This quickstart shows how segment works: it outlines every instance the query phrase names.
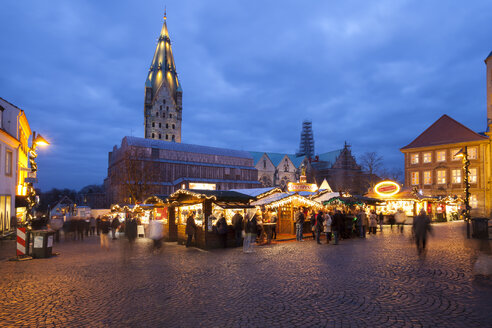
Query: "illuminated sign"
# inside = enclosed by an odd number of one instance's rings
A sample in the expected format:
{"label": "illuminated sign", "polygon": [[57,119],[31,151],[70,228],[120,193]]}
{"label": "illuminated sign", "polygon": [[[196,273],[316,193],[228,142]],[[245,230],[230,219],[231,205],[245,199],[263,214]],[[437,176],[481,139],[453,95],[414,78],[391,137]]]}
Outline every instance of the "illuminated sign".
{"label": "illuminated sign", "polygon": [[398,183],[391,181],[382,181],[375,185],[374,190],[374,192],[381,196],[388,197],[392,196],[396,194],[400,191],[400,186]]}
{"label": "illuminated sign", "polygon": [[189,189],[192,190],[216,190],[216,184],[200,183],[194,183],[190,182],[189,185]]}
{"label": "illuminated sign", "polygon": [[289,182],[287,186],[288,191],[293,192],[303,192],[301,191],[308,192],[316,192],[318,188],[316,184],[301,183],[297,183]]}

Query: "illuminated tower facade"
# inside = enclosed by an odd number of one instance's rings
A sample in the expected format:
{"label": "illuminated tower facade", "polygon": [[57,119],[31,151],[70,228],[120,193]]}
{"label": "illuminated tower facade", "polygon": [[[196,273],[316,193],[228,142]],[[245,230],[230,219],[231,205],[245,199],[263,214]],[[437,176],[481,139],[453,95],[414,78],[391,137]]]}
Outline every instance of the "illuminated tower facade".
{"label": "illuminated tower facade", "polygon": [[168,31],[166,14],[164,14],[164,22],[158,39],[156,48],[145,85],[145,103],[144,107],[145,127],[145,138],[161,140],[172,142],[181,142],[182,102],[182,89],[178,77],[172,52],[171,43]]}

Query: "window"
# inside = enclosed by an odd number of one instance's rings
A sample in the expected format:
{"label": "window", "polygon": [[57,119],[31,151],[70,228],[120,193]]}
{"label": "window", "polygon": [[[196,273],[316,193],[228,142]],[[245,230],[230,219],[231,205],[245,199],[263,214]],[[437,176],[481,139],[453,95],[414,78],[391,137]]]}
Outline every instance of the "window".
{"label": "window", "polygon": [[419,162],[419,154],[411,154],[411,164],[418,164]]}
{"label": "window", "polygon": [[424,178],[423,176],[424,182],[425,185],[429,185],[432,184],[431,171],[425,171],[423,172]]}
{"label": "window", "polygon": [[446,161],[446,151],[444,150],[440,151],[437,151],[436,157],[436,161],[438,162],[442,162]]}
{"label": "window", "polygon": [[152,127],[155,127],[155,122],[152,122]]}
{"label": "window", "polygon": [[471,208],[476,208],[478,207],[478,203],[477,196],[475,195],[471,195],[470,197],[469,204]]}
{"label": "window", "polygon": [[159,134],[159,139],[161,139],[161,134]]}
{"label": "window", "polygon": [[175,139],[175,135],[172,135],[172,140],[174,143]]}
{"label": "window", "polygon": [[419,172],[411,172],[411,184],[414,185],[418,185],[419,183]]}
{"label": "window", "polygon": [[170,127],[169,126],[166,122],[166,129]]}
{"label": "window", "polygon": [[477,147],[469,147],[468,149],[467,147],[468,159],[477,159]]}
{"label": "window", "polygon": [[166,110],[169,111],[169,106],[166,106]]}
{"label": "window", "polygon": [[159,128],[163,127],[162,126],[160,122],[159,124]]}
{"label": "window", "polygon": [[165,118],[165,113],[162,113],[162,117]]}
{"label": "window", "polygon": [[475,168],[470,168],[469,171],[469,183],[477,183],[477,169]]}
{"label": "window", "polygon": [[431,163],[432,159],[432,153],[430,152],[426,152],[424,153],[423,154],[423,163]]}
{"label": "window", "polygon": [[156,111],[155,116],[158,117],[159,115],[158,111],[157,113]]}
{"label": "window", "polygon": [[438,170],[437,173],[437,183],[440,184],[446,184],[446,171],[444,170]]}
{"label": "window", "polygon": [[263,168],[266,169],[266,159],[264,159],[263,162]]}
{"label": "window", "polygon": [[3,128],[3,113],[4,109],[1,105],[0,107],[0,129]]}
{"label": "window", "polygon": [[162,112],[162,105],[160,105],[160,109]]}
{"label": "window", "polygon": [[165,139],[168,140],[168,136],[167,133]]}
{"label": "window", "polygon": [[163,98],[163,104],[167,103],[166,102],[165,98],[164,100]]}
{"label": "window", "polygon": [[451,171],[452,175],[452,182],[453,184],[457,184],[461,183],[461,169],[454,169]]}
{"label": "window", "polygon": [[169,118],[172,118],[172,114],[169,114]]}
{"label": "window", "polygon": [[12,151],[8,150],[6,150],[5,155],[5,175],[10,176],[12,176],[12,160],[13,156],[12,155]]}
{"label": "window", "polygon": [[451,156],[453,161],[456,161],[461,159],[461,158],[456,156],[456,154],[461,150],[458,148],[454,148],[456,149],[452,149],[451,152]]}
{"label": "window", "polygon": [[175,124],[172,124],[172,129],[175,129]]}

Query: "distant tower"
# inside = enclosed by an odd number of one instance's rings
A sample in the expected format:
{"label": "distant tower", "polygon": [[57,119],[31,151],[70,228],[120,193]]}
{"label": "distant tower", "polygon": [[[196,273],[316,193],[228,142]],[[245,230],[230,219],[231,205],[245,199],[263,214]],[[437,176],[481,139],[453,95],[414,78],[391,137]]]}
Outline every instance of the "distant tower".
{"label": "distant tower", "polygon": [[145,105],[144,110],[145,138],[152,139],[163,140],[173,142],[181,142],[182,102],[182,89],[178,77],[173,57],[169,35],[166,22],[166,13],[164,13],[164,21],[145,85]]}
{"label": "distant tower", "polygon": [[302,125],[302,129],[301,134],[299,151],[295,154],[299,157],[300,156],[305,156],[311,159],[312,158],[314,157],[314,140],[312,126],[312,122],[310,121],[304,121]]}
{"label": "distant tower", "polygon": [[486,79],[487,105],[487,128],[488,126],[489,128],[492,123],[492,51],[485,60],[486,66]]}

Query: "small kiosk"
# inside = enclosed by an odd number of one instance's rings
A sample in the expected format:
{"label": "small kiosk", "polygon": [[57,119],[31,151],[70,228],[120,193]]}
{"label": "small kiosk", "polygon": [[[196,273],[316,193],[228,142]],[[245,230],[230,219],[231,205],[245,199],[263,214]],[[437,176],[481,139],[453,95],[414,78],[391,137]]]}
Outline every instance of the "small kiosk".
{"label": "small kiosk", "polygon": [[176,240],[179,244],[184,244],[188,238],[185,232],[187,218],[193,211],[195,214],[195,221],[197,228],[195,235],[194,242],[197,247],[205,249],[216,248],[221,247],[220,239],[216,232],[214,227],[216,222],[210,218],[213,213],[216,220],[223,213],[225,217],[228,225],[227,245],[231,247],[235,246],[234,233],[231,225],[233,216],[237,211],[244,217],[248,210],[254,210],[254,206],[250,205],[249,202],[254,197],[233,191],[205,190],[192,190],[180,189],[168,197],[167,202],[169,204],[168,211],[168,221],[169,241]]}

